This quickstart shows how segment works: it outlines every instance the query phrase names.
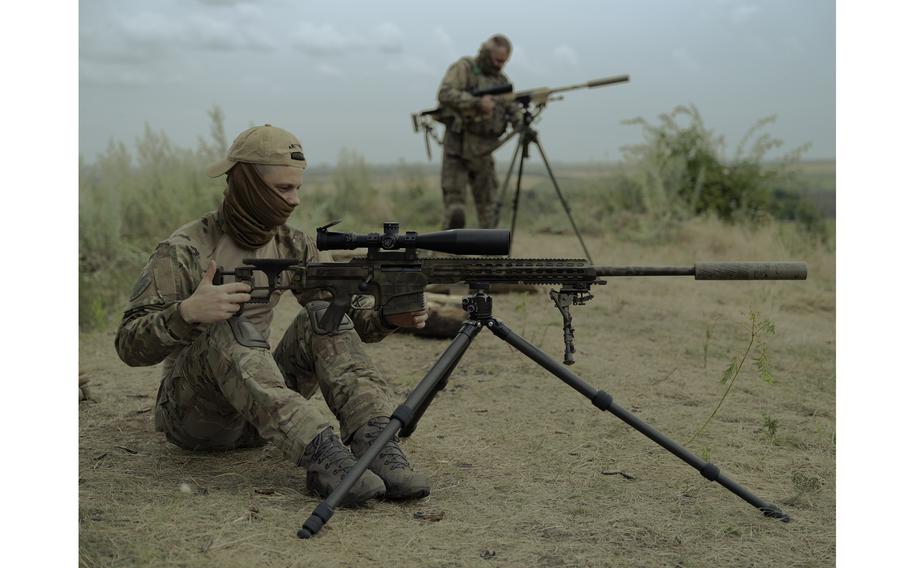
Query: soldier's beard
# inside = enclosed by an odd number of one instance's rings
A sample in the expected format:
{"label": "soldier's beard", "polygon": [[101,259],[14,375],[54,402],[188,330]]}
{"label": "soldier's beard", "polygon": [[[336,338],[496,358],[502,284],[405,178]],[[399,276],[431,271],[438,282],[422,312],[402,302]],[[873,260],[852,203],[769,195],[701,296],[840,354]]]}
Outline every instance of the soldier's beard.
{"label": "soldier's beard", "polygon": [[262,179],[254,166],[243,162],[239,162],[231,168],[228,178],[228,185],[222,205],[222,210],[227,231],[237,244],[247,249],[257,249],[269,242],[277,232],[277,228],[285,223],[295,207],[286,201]]}

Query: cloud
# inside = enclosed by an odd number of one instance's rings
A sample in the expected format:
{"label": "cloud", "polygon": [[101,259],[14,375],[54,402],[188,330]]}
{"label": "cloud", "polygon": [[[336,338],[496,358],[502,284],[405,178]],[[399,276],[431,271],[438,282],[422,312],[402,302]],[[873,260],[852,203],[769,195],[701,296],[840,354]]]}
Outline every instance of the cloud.
{"label": "cloud", "polygon": [[250,20],[235,21],[222,17],[195,15],[180,19],[166,17],[162,14],[151,12],[141,12],[100,22],[94,25],[84,25],[80,31],[80,60],[104,63],[137,63],[167,60],[182,57],[194,51],[230,52],[237,51],[252,51],[267,52],[275,49],[275,45],[267,34],[259,33],[249,25]]}
{"label": "cloud", "polygon": [[546,66],[542,65],[539,60],[532,63],[532,58],[523,46],[513,42],[513,50],[508,64],[506,68],[506,74],[510,66],[514,68],[520,69],[524,72],[532,75],[539,76],[547,75],[549,72]]}
{"label": "cloud", "polygon": [[198,3],[209,6],[224,7],[234,7],[253,4],[254,0],[196,0]]}
{"label": "cloud", "polygon": [[677,48],[672,51],[672,58],[678,65],[678,66],[687,71],[700,71],[702,67],[700,63],[692,56],[686,48]]}
{"label": "cloud", "polygon": [[459,53],[457,49],[454,41],[444,28],[440,27],[435,27],[432,33],[433,41],[441,47],[447,59],[453,60],[458,57]]}
{"label": "cloud", "polygon": [[441,71],[432,67],[423,58],[413,55],[403,55],[394,59],[388,63],[387,68],[391,71],[398,73],[413,75],[419,75],[431,77],[441,76]]}
{"label": "cloud", "polygon": [[131,65],[108,65],[91,63],[87,65],[79,65],[80,86],[143,88],[153,86],[176,84],[183,82],[185,78],[178,73],[161,73],[156,70],[143,70]]}
{"label": "cloud", "polygon": [[731,12],[731,18],[734,23],[743,23],[749,20],[761,10],[760,6],[752,4],[745,4],[743,5],[738,5],[733,8]]}
{"label": "cloud", "polygon": [[248,29],[238,29],[237,25],[225,21],[208,18],[193,18],[193,39],[186,44],[190,48],[196,47],[212,51],[256,51],[265,52],[274,50],[276,46],[269,36],[262,34],[257,34]]}
{"label": "cloud", "polygon": [[315,70],[320,73],[327,76],[334,77],[340,77],[344,74],[339,68],[333,65],[325,63],[320,63],[315,66]]}
{"label": "cloud", "polygon": [[342,55],[352,50],[364,47],[367,42],[359,35],[340,31],[330,24],[315,24],[308,22],[301,22],[293,38],[294,46],[309,54],[316,55]]}
{"label": "cloud", "polygon": [[578,56],[576,51],[568,45],[563,44],[556,47],[553,51],[553,56],[558,63],[565,64],[572,66],[578,66]]}
{"label": "cloud", "polygon": [[295,47],[308,54],[322,56],[342,56],[352,51],[376,51],[387,54],[395,54],[403,52],[404,34],[397,24],[388,21],[380,23],[365,33],[339,29],[329,23],[317,24],[309,22],[301,22],[293,36],[292,42]]}
{"label": "cloud", "polygon": [[400,53],[403,49],[403,34],[400,28],[396,24],[389,22],[382,22],[371,32],[372,42],[379,51],[385,53]]}

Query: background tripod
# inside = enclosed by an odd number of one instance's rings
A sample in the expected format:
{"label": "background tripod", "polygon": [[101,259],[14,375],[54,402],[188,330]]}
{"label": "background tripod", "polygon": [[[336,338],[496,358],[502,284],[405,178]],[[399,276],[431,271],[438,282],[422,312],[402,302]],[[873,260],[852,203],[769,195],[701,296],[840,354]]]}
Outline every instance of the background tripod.
{"label": "background tripod", "polygon": [[722,474],[717,466],[701,459],[615,403],[611,395],[590,385],[492,316],[492,298],[485,293],[489,285],[471,284],[471,294],[463,299],[463,307],[469,315],[456,336],[404,402],[393,413],[388,424],[331,494],[318,505],[297,533],[300,538],[309,538],[317,533],[333,515],[335,507],[339,504],[386,444],[398,433],[404,438],[410,435],[436,394],[445,387],[451,374],[475,337],[484,327],[590,400],[595,407],[613,414],[694,468],[709,481],[715,481],[761,511],[766,516],[788,522],[790,517],[777,507],[764,501]]}
{"label": "background tripod", "polygon": [[512,203],[512,213],[510,229],[514,240],[525,160],[529,157],[529,146],[533,143],[537,148],[543,161],[552,184],[563,207],[588,261],[593,264],[593,260],[572,216],[570,207],[561,191],[539,139],[539,132],[531,126],[533,122],[543,109],[543,105],[538,105],[536,112],[531,112],[528,104],[523,104],[522,121],[520,128],[519,140],[514,153],[495,208],[494,226],[498,226],[501,210],[519,151],[521,155],[519,162],[515,193]]}

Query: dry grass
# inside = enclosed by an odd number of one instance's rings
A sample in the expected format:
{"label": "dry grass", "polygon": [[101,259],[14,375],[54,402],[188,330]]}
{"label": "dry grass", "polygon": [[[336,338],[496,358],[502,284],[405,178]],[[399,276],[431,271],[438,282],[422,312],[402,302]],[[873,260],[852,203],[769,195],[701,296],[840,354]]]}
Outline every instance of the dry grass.
{"label": "dry grass", "polygon": [[[778,330],[769,343],[774,384],[763,383],[752,370],[745,370],[715,419],[690,449],[709,456],[727,475],[792,514],[790,525],[763,518],[757,511],[587,401],[488,333],[480,335],[405,447],[414,462],[433,479],[433,493],[426,499],[406,504],[377,503],[365,509],[340,510],[314,541],[299,541],[294,533],[319,500],[304,493],[304,472],[285,463],[275,448],[215,454],[193,454],[177,449],[153,431],[151,419],[159,368],[127,369],[113,354],[111,330],[81,336],[80,365],[90,376],[96,402],[80,403],[80,566],[100,566],[820,566],[833,564],[835,549],[835,290],[833,253],[801,243],[777,225],[750,231],[703,221],[686,224],[672,244],[647,246],[593,238],[587,242],[599,264],[687,264],[697,260],[806,259],[811,269],[808,282],[698,282],[688,279],[612,279],[588,306],[574,309],[578,351],[574,371],[677,441],[686,440],[706,418],[723,390],[719,380],[730,356],[744,349],[750,308],[773,320]],[[402,400],[447,343],[397,333],[368,349]],[[559,316],[544,294],[496,296],[496,315],[557,359],[562,352]],[[518,234],[515,243],[518,256],[563,256],[578,249],[574,236]],[[275,319],[275,336],[288,325],[296,309],[286,297]],[[714,326],[704,367],[705,327]],[[773,436],[766,425],[776,420]]]}

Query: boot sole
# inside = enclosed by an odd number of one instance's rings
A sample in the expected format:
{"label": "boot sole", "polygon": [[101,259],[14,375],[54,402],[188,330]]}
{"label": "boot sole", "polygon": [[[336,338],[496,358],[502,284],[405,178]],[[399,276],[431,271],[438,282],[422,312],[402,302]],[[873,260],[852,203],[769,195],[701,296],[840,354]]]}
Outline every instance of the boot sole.
{"label": "boot sole", "polygon": [[386,486],[385,499],[394,501],[413,500],[420,499],[426,497],[430,494],[430,488],[421,488],[416,490],[397,493],[390,490],[387,484]]}

